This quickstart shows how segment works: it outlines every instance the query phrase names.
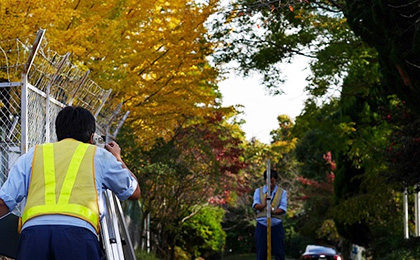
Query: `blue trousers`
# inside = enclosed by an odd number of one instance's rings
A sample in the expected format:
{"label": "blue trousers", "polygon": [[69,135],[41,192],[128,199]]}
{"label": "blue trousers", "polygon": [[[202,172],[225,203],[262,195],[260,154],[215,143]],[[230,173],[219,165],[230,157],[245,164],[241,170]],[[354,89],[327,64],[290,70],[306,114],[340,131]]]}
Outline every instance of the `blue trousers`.
{"label": "blue trousers", "polygon": [[[271,227],[271,251],[274,256],[276,260],[285,260],[284,243],[284,229],[282,223],[278,225]],[[255,234],[256,250],[257,256],[257,260],[267,260],[267,227],[257,222],[257,225]]]}
{"label": "blue trousers", "polygon": [[40,225],[26,228],[22,231],[20,238],[17,260],[75,260],[100,260],[102,255],[98,239],[92,232],[85,228],[65,225]]}

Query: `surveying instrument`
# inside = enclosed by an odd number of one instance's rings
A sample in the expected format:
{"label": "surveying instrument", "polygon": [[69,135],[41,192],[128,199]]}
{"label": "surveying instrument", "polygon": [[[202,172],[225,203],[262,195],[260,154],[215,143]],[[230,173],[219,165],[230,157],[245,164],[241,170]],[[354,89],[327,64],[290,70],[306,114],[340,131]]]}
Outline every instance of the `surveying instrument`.
{"label": "surveying instrument", "polygon": [[[106,90],[102,88],[89,78],[89,71],[83,72],[69,61],[69,53],[61,56],[48,48],[44,38],[45,30],[40,29],[37,33],[32,45],[29,37],[0,42],[0,188],[6,180],[9,172],[20,155],[25,154],[29,148],[38,144],[55,141],[55,135],[51,129],[55,128],[55,117],[61,109],[69,105],[81,106],[91,111],[96,120],[97,128],[96,143],[101,142],[105,143],[115,138],[120,128],[128,116],[128,112],[120,117],[121,104],[113,108],[111,104],[104,106],[110,97],[112,90]],[[106,191],[102,196],[100,239],[104,253],[104,259],[115,260],[136,259],[133,246],[129,234],[125,217],[119,199],[110,191]],[[19,204],[12,212],[0,219],[0,257],[16,258],[19,235],[18,230],[18,221],[22,211]],[[97,136],[104,136],[102,140]]]}
{"label": "surveying instrument", "polygon": [[268,158],[266,167],[267,175],[266,183],[267,189],[267,222],[267,260],[271,260],[271,208],[272,210],[271,201],[271,168],[270,161]]}

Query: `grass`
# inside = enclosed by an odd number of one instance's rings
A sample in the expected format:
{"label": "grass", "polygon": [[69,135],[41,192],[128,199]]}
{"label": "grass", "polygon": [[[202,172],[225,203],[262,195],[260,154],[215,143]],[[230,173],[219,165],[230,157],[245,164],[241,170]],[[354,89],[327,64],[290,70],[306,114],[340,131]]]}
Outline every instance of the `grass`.
{"label": "grass", "polygon": [[[255,260],[256,258],[256,254],[234,254],[236,255],[231,255],[223,256],[223,260]],[[288,260],[292,260],[294,259],[288,258],[285,259]],[[274,256],[272,259],[274,260]]]}
{"label": "grass", "polygon": [[255,260],[256,258],[256,254],[234,254],[236,255],[231,255],[223,256],[223,260]]}

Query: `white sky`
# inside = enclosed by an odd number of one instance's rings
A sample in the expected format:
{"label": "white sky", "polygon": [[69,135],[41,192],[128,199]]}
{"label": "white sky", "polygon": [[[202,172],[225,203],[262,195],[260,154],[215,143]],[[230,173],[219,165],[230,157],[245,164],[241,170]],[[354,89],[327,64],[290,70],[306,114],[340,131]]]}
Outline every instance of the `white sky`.
{"label": "white sky", "polygon": [[286,76],[285,81],[282,85],[282,89],[285,93],[281,95],[274,96],[270,96],[261,83],[261,77],[256,75],[245,79],[232,73],[228,75],[226,80],[218,84],[223,97],[222,104],[226,106],[241,104],[245,107],[241,108],[244,113],[239,117],[247,122],[242,125],[242,129],[246,134],[246,139],[249,140],[253,137],[264,143],[269,144],[271,140],[270,133],[272,130],[278,128],[277,116],[281,114],[287,114],[294,120],[302,111],[306,97],[304,89],[307,84],[305,80],[309,73],[308,59],[302,58],[298,58],[291,64],[281,64],[282,73]]}

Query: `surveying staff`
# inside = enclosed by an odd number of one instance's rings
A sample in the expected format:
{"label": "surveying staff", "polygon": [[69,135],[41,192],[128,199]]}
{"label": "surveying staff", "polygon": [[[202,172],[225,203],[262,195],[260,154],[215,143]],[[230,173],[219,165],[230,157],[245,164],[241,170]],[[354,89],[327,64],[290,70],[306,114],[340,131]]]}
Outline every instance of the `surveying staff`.
{"label": "surveying staff", "polygon": [[0,217],[14,209],[17,204],[27,198],[22,218],[22,229],[17,257],[18,260],[33,259],[43,260],[48,259],[84,259],[88,260],[101,259],[101,251],[97,236],[100,226],[99,204],[101,203],[101,196],[106,188],[112,190],[120,200],[136,200],[141,196],[136,177],[127,168],[120,156],[121,150],[118,144],[114,142],[107,144],[105,149],[92,145],[94,133],[96,129],[95,120],[91,113],[82,107],[66,107],[58,113],[55,124],[58,142],[39,145],[32,148],[25,154],[20,157],[12,168],[6,181],[0,190]]}
{"label": "surveying staff", "polygon": [[[271,170],[270,188],[271,192],[271,202],[272,207],[271,212],[271,238],[272,252],[274,255],[276,260],[285,260],[284,245],[284,231],[281,216],[285,214],[287,206],[287,192],[276,185],[276,181],[278,178],[278,174],[276,170]],[[267,260],[267,189],[267,185],[256,189],[254,193],[252,207],[257,210],[257,223],[255,235],[257,259],[260,260]],[[267,177],[267,170],[264,173],[264,180],[266,183]]]}

